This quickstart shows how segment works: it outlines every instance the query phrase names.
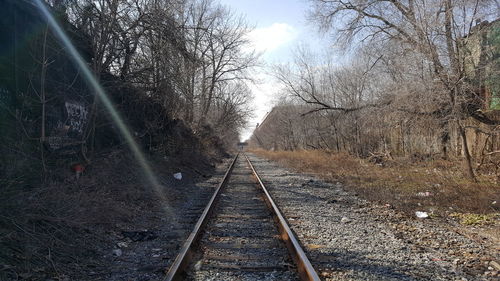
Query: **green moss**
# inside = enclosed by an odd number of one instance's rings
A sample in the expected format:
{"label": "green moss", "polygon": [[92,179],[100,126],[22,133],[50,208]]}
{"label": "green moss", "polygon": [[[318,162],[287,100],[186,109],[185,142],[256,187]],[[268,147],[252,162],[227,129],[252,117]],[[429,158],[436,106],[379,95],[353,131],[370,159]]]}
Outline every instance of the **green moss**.
{"label": "green moss", "polygon": [[458,219],[459,219],[461,224],[466,225],[485,225],[492,224],[498,216],[500,214],[484,214],[462,213],[453,213],[449,215]]}

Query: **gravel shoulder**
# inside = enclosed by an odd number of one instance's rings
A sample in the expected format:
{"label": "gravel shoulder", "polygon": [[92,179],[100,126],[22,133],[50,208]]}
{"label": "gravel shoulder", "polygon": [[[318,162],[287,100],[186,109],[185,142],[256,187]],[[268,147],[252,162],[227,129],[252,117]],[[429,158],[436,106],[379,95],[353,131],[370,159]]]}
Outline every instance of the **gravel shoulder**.
{"label": "gravel shoulder", "polygon": [[437,219],[421,219],[412,218],[397,212],[389,206],[376,204],[359,198],[339,183],[326,183],[312,176],[292,172],[273,162],[248,154],[250,159],[303,245],[315,267],[324,280],[499,280],[497,264],[500,258],[498,249],[487,239],[479,239],[468,230],[459,231],[447,222]]}

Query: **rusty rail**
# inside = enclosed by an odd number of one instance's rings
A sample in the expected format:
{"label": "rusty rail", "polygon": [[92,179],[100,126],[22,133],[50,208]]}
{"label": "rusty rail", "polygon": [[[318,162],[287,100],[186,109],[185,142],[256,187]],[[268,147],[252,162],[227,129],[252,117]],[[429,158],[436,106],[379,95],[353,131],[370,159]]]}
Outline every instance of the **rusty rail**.
{"label": "rusty rail", "polygon": [[193,252],[192,248],[196,243],[199,237],[201,232],[207,221],[209,216],[212,211],[219,194],[221,190],[226,184],[230,174],[239,155],[238,153],[233,160],[230,166],[226,172],[223,179],[212,196],[208,204],[205,208],[202,214],[195,225],[194,229],[188,237],[181,249],[180,252],[169,269],[166,276],[163,280],[169,281],[176,280],[180,280],[182,273],[189,264],[192,257]]}
{"label": "rusty rail", "polygon": [[277,222],[281,238],[286,244],[290,254],[297,266],[300,277],[302,280],[311,281],[317,281],[321,280],[311,264],[300,244],[294,235],[288,224],[284,218],[258,174],[246,154],[245,157],[253,173],[265,195],[265,199],[266,203],[272,212],[275,220]]}
{"label": "rusty rail", "polygon": [[[284,241],[292,258],[296,264],[300,278],[305,281],[319,281],[321,280],[317,274],[286,221],[253,166],[248,157],[245,155],[248,164],[251,169],[254,176],[257,180],[265,196],[264,197],[267,205],[271,211],[279,229],[281,239]],[[221,190],[226,184],[239,155],[238,153],[233,160],[222,181],[217,188],[196,224],[193,230],[183,245],[178,255],[170,268],[166,276],[163,280],[169,281],[182,279],[181,275],[190,263],[194,252],[193,248],[198,241],[203,228],[206,224],[211,213],[214,207]]]}

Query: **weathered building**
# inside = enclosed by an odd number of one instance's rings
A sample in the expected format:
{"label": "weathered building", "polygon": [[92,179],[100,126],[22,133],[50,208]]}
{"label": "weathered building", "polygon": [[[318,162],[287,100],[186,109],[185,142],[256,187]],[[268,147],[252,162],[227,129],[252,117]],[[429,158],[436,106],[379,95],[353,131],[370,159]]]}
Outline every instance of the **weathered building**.
{"label": "weathered building", "polygon": [[500,19],[490,23],[486,22],[482,22],[474,27],[469,35],[462,40],[459,50],[464,58],[464,65],[466,80],[472,87],[473,91],[477,94],[483,104],[482,110],[500,110]]}

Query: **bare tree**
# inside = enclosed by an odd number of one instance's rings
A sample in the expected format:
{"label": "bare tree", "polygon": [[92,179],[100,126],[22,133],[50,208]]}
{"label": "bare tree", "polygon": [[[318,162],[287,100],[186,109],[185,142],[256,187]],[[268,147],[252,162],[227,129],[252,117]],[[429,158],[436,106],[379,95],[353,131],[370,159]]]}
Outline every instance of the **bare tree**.
{"label": "bare tree", "polygon": [[310,52],[307,48],[300,47],[297,52],[295,57],[295,61],[293,65],[278,65],[274,67],[274,75],[290,95],[308,104],[313,106],[307,114],[325,110],[329,110],[340,111],[345,113],[359,110],[364,108],[381,106],[387,103],[376,99],[373,92],[369,90],[370,84],[369,82],[374,76],[371,71],[380,58],[373,60],[369,57],[364,57],[354,61],[352,67],[334,67],[335,63],[331,61],[320,62],[315,55]]}
{"label": "bare tree", "polygon": [[[467,104],[472,103],[471,96],[463,82],[464,74],[463,68],[464,54],[459,50],[460,40],[470,33],[476,20],[487,18],[491,16],[492,1],[453,1],[449,0],[435,1],[420,0],[394,1],[370,0],[371,1],[312,0],[313,10],[311,16],[312,20],[317,22],[325,30],[335,29],[338,39],[348,43],[353,42],[370,40],[393,41],[409,48],[423,56],[432,68],[434,79],[439,82],[447,93],[448,100],[447,104],[448,110],[452,117],[447,119],[453,120],[457,126],[462,137],[466,171],[469,177],[475,181],[464,127],[461,121],[464,116],[476,117],[473,111],[467,110]],[[339,26],[333,23],[341,23]]]}

